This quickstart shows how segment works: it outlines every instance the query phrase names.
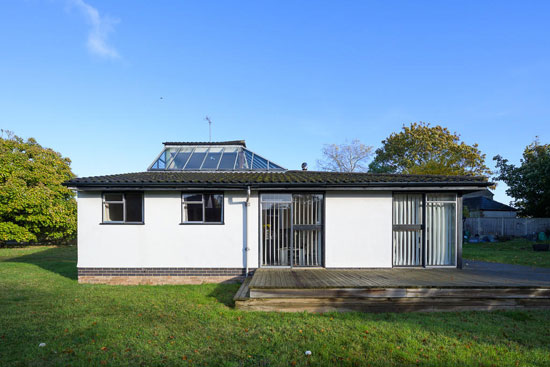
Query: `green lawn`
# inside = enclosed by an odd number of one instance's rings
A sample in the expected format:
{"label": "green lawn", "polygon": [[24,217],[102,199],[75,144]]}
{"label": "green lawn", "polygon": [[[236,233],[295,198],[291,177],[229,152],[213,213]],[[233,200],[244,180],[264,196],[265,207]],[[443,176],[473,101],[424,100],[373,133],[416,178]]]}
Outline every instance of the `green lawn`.
{"label": "green lawn", "polygon": [[[237,311],[233,308],[232,297],[239,285],[165,286],[125,286],[79,285],[76,280],[75,248],[42,247],[30,249],[0,249],[0,366],[100,366],[104,365],[153,366],[189,365],[198,366],[353,366],[374,365],[521,366],[550,365],[550,311],[533,311],[385,314],[338,313],[316,314],[299,313],[287,314]],[[309,358],[303,354],[306,350],[313,352]]]}
{"label": "green lawn", "polygon": [[491,243],[465,243],[463,246],[463,258],[467,259],[494,262],[542,267],[550,267],[550,251],[546,252],[537,252],[533,251],[532,246],[533,242],[522,239],[511,240],[511,241]]}

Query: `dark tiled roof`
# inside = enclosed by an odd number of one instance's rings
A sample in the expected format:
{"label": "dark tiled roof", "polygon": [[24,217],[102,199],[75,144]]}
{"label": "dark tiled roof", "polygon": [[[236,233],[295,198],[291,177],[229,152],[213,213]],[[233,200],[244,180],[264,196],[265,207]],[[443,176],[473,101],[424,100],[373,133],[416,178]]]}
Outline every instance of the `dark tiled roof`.
{"label": "dark tiled roof", "polygon": [[232,171],[203,172],[191,171],[154,171],[76,178],[63,183],[67,186],[86,187],[100,186],[104,187],[155,186],[159,187],[166,186],[187,187],[191,186],[218,187],[229,187],[233,186],[242,187],[249,185],[256,187],[284,187],[288,186],[297,187],[383,187],[390,186],[394,187],[415,186],[421,187],[430,186],[468,186],[483,187],[491,185],[481,177],[459,176],[419,175],[357,173],[346,173],[311,171],[298,171],[269,172],[245,171],[238,172]]}
{"label": "dark tiled roof", "polygon": [[476,197],[472,198],[465,198],[463,202],[464,206],[468,207],[470,211],[482,210],[495,211],[517,211],[514,208],[509,206],[486,197]]}
{"label": "dark tiled roof", "polygon": [[245,140],[234,140],[232,141],[210,142],[163,142],[164,145],[168,145],[189,146],[199,146],[197,145],[207,146],[238,145],[246,147],[246,145]]}

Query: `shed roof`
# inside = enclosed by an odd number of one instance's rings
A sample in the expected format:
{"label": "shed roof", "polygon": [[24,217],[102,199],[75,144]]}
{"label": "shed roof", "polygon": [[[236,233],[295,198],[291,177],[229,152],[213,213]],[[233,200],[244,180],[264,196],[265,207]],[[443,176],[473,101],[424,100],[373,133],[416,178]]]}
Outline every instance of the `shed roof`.
{"label": "shed roof", "polygon": [[465,198],[463,204],[468,207],[470,211],[475,211],[479,210],[484,211],[517,211],[517,209],[486,197],[480,196],[481,197]]}

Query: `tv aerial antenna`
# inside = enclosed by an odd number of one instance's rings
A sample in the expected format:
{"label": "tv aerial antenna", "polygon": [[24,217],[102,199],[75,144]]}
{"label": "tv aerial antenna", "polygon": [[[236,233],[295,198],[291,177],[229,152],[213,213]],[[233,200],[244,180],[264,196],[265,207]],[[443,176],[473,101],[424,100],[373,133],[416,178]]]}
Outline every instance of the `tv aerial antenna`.
{"label": "tv aerial antenna", "polygon": [[209,126],[209,142],[212,142],[211,127],[212,123],[211,119],[207,116],[206,115],[205,120],[208,122]]}

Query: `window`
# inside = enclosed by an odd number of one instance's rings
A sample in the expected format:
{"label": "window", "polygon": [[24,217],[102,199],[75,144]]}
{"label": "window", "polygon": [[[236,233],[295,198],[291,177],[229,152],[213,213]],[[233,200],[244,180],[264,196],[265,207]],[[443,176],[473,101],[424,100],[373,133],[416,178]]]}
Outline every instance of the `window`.
{"label": "window", "polygon": [[210,148],[205,160],[203,164],[202,165],[201,170],[216,170],[218,167],[222,153],[223,148]]}
{"label": "window", "polygon": [[199,170],[203,163],[205,159],[208,149],[209,148],[202,147],[199,147],[195,148],[193,153],[187,162],[184,169],[187,170]]}
{"label": "window", "polygon": [[456,266],[456,261],[457,228],[456,227],[457,215],[456,194],[426,194],[426,240],[427,244],[426,263],[427,266]]}
{"label": "window", "polygon": [[236,171],[243,170],[276,171],[284,171],[284,168],[245,148],[244,144],[228,145],[220,143],[222,145],[206,145],[198,143],[195,145],[187,145],[169,146],[165,148],[148,170],[202,170],[207,171],[230,170]]}
{"label": "window", "polygon": [[182,196],[182,223],[214,223],[221,224],[223,221],[223,194],[184,193]]}
{"label": "window", "polygon": [[456,266],[457,254],[457,195],[453,193],[394,193],[393,198],[393,266],[424,266],[428,267],[447,266]]}
{"label": "window", "polygon": [[173,158],[171,162],[169,164],[169,169],[180,170],[184,167],[192,153],[193,149],[188,147],[183,147],[176,153],[172,152],[177,150],[175,149],[177,148],[170,148],[166,151],[171,153],[170,154]]}
{"label": "window", "polygon": [[233,170],[235,165],[235,163],[237,156],[237,148],[231,148],[226,147],[224,150],[220,163],[218,167],[219,170]]}
{"label": "window", "polygon": [[130,192],[126,193],[104,193],[103,198],[103,223],[117,223],[121,224],[128,223],[143,223],[143,193],[139,192]]}

